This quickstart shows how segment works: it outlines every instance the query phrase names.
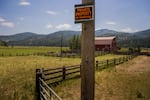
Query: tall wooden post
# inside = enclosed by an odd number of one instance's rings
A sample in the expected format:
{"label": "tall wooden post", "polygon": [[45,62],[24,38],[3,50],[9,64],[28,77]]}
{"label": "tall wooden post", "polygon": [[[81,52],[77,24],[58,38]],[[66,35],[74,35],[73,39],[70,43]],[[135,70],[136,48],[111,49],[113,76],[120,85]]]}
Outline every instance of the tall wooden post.
{"label": "tall wooden post", "polygon": [[[95,79],[95,65],[94,67],[95,57],[94,53],[95,49],[94,43],[95,33],[95,21],[94,20],[92,21],[83,22],[82,25],[82,42],[81,46],[82,44],[81,51],[82,62],[81,71],[81,100],[94,100],[94,91],[95,85],[94,87]],[[94,0],[93,0],[82,0],[82,4],[93,4],[94,6],[95,2]]]}
{"label": "tall wooden post", "polygon": [[39,78],[43,78],[42,77],[41,69],[36,69],[36,100],[40,100],[40,82]]}

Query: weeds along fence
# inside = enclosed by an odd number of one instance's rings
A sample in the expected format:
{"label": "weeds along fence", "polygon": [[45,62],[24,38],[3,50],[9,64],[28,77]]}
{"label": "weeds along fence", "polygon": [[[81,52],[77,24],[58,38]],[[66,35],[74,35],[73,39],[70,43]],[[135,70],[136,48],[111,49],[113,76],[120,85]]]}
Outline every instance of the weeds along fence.
{"label": "weeds along fence", "polygon": [[[76,78],[80,77],[80,71],[81,65],[76,65],[72,66],[64,66],[60,68],[55,68],[45,69],[41,68],[43,69],[36,69],[36,94],[37,100],[61,100],[61,98],[55,93],[51,87],[51,86],[58,85],[58,83],[62,82],[62,81],[74,78]],[[95,66],[95,70],[99,71],[107,68],[111,66],[114,66],[125,62],[134,58],[137,55],[131,55],[129,56],[123,57],[112,59],[110,59],[102,61],[96,61]]]}
{"label": "weeds along fence", "polygon": [[[45,56],[58,57],[62,57],[60,56],[70,58],[80,57],[80,54],[76,53],[62,53],[62,54],[54,52],[42,52],[30,53],[26,53],[28,52],[24,53],[23,52],[21,53],[22,52],[14,53],[8,53],[0,52],[0,57],[5,57],[5,56],[9,57],[14,56]],[[108,54],[108,52],[95,52],[95,56],[102,56]]]}
{"label": "weeds along fence", "polygon": [[2,57],[9,56],[7,57],[12,56],[52,56],[54,55],[50,55],[46,53],[38,52],[36,53],[0,53],[0,57]]}

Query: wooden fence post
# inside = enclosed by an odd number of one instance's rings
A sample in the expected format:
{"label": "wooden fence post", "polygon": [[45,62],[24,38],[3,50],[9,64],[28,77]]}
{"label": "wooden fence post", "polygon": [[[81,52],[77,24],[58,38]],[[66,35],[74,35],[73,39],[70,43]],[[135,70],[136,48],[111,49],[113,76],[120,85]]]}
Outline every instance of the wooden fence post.
{"label": "wooden fence post", "polygon": [[80,77],[81,75],[82,70],[81,72],[82,67],[81,69],[82,65],[80,62]]}
{"label": "wooden fence post", "polygon": [[36,69],[36,100],[40,100],[40,82],[39,78],[43,78],[42,77],[41,69]]}
{"label": "wooden fence post", "polygon": [[107,68],[109,64],[109,60],[107,58]]}
{"label": "wooden fence post", "polygon": [[52,93],[50,90],[50,100],[53,100]]}
{"label": "wooden fence post", "polygon": [[131,59],[131,55],[129,55],[129,61]]}
{"label": "wooden fence post", "polygon": [[119,65],[121,62],[121,58],[119,58]]}
{"label": "wooden fence post", "polygon": [[123,63],[126,61],[124,56],[123,59]]}
{"label": "wooden fence post", "polygon": [[63,66],[62,71],[63,76],[62,77],[64,81],[66,78],[65,74],[66,76],[66,68],[67,67]]}
{"label": "wooden fence post", "polygon": [[44,79],[44,75],[45,77],[44,72],[44,68],[43,68],[39,71],[41,71],[42,77],[40,78]]}
{"label": "wooden fence post", "polygon": [[128,56],[126,56],[126,61],[128,61]]}
{"label": "wooden fence post", "polygon": [[116,65],[116,59],[114,57],[114,65]]}
{"label": "wooden fence post", "polygon": [[96,61],[96,70],[99,70],[98,65],[99,61]]}

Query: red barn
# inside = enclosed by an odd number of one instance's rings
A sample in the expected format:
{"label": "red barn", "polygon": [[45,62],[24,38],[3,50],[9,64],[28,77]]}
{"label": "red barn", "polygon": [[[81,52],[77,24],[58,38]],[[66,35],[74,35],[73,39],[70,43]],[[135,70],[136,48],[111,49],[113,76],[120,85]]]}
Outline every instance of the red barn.
{"label": "red barn", "polygon": [[110,37],[95,37],[95,50],[98,51],[105,51],[112,52],[117,51],[118,48],[116,42],[116,37],[114,36]]}

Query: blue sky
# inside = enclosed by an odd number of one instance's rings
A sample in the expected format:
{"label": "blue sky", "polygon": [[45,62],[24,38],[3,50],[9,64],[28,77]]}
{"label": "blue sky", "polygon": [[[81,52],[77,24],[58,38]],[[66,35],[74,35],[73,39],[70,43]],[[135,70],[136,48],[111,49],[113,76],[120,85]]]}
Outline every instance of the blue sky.
{"label": "blue sky", "polygon": [[[0,0],[0,35],[4,35],[13,34],[24,32],[32,32],[40,34],[48,34],[56,31],[63,30],[81,30],[81,24],[74,24],[74,5],[77,4],[81,4],[81,0]],[[96,23],[95,29],[110,29],[118,31],[130,32],[134,32],[143,30],[148,29],[150,28],[150,0],[95,0],[96,6],[96,16],[95,25]]]}

